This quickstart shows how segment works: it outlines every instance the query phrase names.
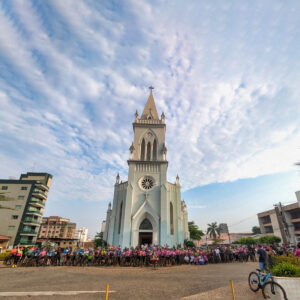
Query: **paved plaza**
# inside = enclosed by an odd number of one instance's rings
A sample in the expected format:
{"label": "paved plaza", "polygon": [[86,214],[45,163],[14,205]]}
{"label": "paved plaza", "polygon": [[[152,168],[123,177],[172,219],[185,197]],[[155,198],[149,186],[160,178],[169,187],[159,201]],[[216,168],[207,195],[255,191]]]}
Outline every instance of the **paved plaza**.
{"label": "paved plaza", "polygon": [[[57,267],[19,268],[15,269],[11,268],[0,268],[1,281],[0,284],[0,298],[9,299],[105,299],[105,292],[106,284],[109,283],[111,292],[108,299],[183,299],[232,299],[229,281],[233,279],[237,296],[237,299],[262,299],[260,291],[257,295],[253,293],[248,289],[247,279],[248,275],[251,270],[255,269],[257,264],[253,263],[233,263],[231,264],[214,264],[203,266],[180,266],[155,269],[149,268],[113,267]],[[33,292],[29,295],[4,297],[4,292]],[[49,292],[42,295],[34,296],[34,292]],[[80,291],[86,291],[91,292],[79,294]],[[61,295],[50,296],[56,293]]]}

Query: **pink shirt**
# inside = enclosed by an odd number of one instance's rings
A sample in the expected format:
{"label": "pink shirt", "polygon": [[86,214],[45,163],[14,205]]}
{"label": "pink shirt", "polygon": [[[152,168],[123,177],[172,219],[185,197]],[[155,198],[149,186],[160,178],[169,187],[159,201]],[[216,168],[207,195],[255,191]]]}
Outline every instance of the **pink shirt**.
{"label": "pink shirt", "polygon": [[300,249],[297,249],[295,253],[295,257],[296,255],[299,259],[300,257]]}

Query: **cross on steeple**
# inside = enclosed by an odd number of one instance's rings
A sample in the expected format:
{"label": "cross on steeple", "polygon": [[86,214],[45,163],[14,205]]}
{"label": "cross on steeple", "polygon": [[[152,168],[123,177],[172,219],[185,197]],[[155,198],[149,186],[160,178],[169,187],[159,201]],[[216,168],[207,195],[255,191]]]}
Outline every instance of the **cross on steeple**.
{"label": "cross on steeple", "polygon": [[152,92],[152,91],[154,88],[155,87],[151,86],[149,88],[151,92]]}

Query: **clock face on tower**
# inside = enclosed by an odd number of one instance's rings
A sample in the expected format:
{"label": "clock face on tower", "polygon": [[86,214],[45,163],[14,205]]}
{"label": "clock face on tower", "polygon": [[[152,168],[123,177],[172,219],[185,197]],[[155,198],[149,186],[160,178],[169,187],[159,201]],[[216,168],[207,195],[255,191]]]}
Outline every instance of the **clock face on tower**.
{"label": "clock face on tower", "polygon": [[154,178],[150,176],[143,176],[139,181],[139,185],[142,190],[147,191],[153,188],[154,184]]}

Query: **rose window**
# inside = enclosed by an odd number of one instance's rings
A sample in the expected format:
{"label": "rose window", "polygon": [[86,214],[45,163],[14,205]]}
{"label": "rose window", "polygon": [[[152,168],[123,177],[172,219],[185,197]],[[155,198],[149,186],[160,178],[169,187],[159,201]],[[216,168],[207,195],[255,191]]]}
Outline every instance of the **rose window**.
{"label": "rose window", "polygon": [[141,179],[140,183],[141,187],[145,190],[150,190],[154,185],[154,180],[150,177],[145,177]]}

